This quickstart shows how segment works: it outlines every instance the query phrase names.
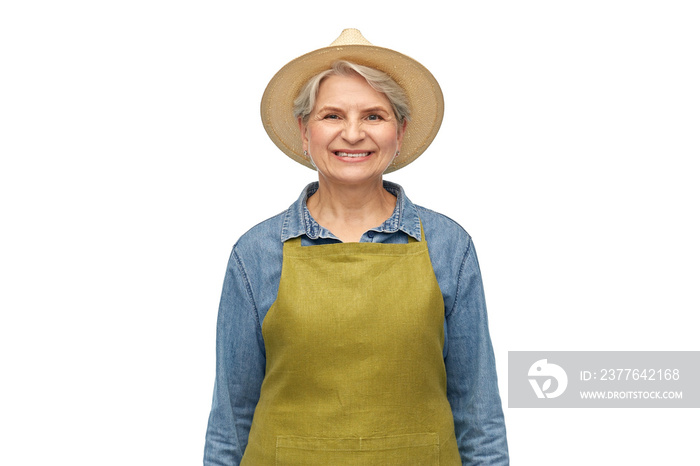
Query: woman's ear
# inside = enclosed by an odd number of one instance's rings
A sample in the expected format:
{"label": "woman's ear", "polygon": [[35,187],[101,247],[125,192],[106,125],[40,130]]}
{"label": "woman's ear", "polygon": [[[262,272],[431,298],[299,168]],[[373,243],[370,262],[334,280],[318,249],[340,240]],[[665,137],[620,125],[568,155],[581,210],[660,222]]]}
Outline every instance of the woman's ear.
{"label": "woman's ear", "polygon": [[302,141],[302,148],[304,151],[308,151],[308,140],[307,129],[305,125],[303,124],[302,119],[300,116],[297,121],[298,121],[298,124]]}
{"label": "woman's ear", "polygon": [[403,138],[407,125],[408,121],[404,120],[402,124],[397,129],[397,151],[400,151],[401,149]]}

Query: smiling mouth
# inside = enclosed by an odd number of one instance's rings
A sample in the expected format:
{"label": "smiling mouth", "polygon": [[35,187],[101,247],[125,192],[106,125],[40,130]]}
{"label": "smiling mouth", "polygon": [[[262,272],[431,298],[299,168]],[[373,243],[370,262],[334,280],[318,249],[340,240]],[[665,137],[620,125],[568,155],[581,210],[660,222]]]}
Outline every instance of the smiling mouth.
{"label": "smiling mouth", "polygon": [[372,154],[372,152],[368,152],[350,153],[339,151],[335,151],[334,154],[339,157],[357,158],[366,157]]}

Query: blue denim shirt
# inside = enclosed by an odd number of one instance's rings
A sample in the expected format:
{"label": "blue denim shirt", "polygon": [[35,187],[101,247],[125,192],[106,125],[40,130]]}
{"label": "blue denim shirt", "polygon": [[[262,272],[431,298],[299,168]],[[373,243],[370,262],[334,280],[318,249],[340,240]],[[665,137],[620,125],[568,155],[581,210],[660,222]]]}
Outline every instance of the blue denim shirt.
{"label": "blue denim shirt", "polygon": [[[445,343],[443,352],[447,377],[447,395],[453,413],[456,436],[463,464],[498,466],[508,465],[509,461],[504,420],[498,388],[494,356],[488,329],[487,315],[479,266],[471,237],[456,223],[443,215],[415,205],[405,196],[402,187],[385,181],[384,187],[397,197],[396,207],[391,217],[381,225],[364,233],[360,242],[407,243],[409,235],[420,241],[422,222],[434,271],[444,299],[445,315]],[[318,182],[306,187],[296,202],[286,211],[257,225],[243,235],[233,247],[224,282],[217,323],[217,354],[215,388],[206,436],[204,466],[238,465],[245,449],[265,370],[265,348],[261,325],[277,294],[281,275],[283,242],[301,235],[303,245],[310,246],[341,241],[315,221],[306,207],[306,199],[318,189]]]}

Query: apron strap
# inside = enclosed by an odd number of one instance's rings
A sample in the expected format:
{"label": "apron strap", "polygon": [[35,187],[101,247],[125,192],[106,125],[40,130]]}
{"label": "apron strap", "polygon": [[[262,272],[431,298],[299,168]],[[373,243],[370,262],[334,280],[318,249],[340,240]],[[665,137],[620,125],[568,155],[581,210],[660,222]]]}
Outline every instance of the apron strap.
{"label": "apron strap", "polygon": [[[420,224],[421,234],[422,241],[425,242],[426,240],[424,231],[422,223],[423,222],[419,220]],[[412,243],[419,242],[418,240],[413,237],[409,235],[408,236],[408,243]]]}
{"label": "apron strap", "polygon": [[[284,248],[297,248],[301,247],[301,236],[297,236],[299,237],[292,238],[284,242]],[[420,221],[421,235],[422,241],[426,241],[422,221]],[[408,234],[408,243],[415,243],[419,241],[412,236]]]}

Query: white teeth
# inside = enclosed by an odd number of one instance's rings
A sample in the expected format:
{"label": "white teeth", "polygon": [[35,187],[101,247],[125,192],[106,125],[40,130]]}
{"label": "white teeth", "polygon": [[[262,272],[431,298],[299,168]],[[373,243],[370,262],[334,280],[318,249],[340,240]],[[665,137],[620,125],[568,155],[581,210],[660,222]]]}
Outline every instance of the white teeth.
{"label": "white teeth", "polygon": [[341,157],[345,157],[356,158],[369,156],[370,152],[366,152],[360,153],[351,154],[343,152],[335,152],[335,155]]}

